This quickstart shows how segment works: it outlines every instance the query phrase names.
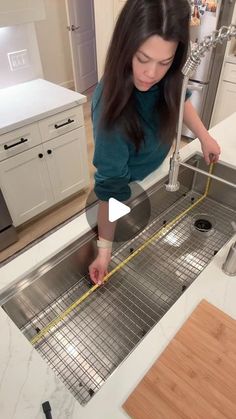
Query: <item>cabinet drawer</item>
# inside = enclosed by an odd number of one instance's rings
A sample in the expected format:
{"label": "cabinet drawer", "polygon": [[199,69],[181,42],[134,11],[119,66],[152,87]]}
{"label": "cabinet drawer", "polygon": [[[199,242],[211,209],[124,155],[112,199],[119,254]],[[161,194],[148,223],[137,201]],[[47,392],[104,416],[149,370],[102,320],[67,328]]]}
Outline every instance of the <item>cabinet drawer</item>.
{"label": "cabinet drawer", "polygon": [[223,74],[223,80],[234,83],[236,83],[236,64],[226,63],[225,66]]}
{"label": "cabinet drawer", "polygon": [[58,113],[52,116],[39,121],[39,128],[41,133],[42,141],[44,142],[61,135],[72,130],[76,129],[84,124],[83,111],[81,106],[75,107],[63,112]]}
{"label": "cabinet drawer", "polygon": [[7,133],[0,136],[0,161],[1,161],[18,154],[31,148],[41,143],[41,139],[40,134],[37,123],[33,124],[30,124],[16,130]]}

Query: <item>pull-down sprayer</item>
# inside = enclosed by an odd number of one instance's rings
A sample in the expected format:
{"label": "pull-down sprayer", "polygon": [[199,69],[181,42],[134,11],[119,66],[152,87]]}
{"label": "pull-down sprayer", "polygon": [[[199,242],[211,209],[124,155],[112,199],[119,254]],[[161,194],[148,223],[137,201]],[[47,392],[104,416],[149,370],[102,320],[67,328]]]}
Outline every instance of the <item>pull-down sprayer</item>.
{"label": "pull-down sprayer", "polygon": [[[187,87],[189,79],[200,63],[206,52],[215,47],[220,43],[231,40],[234,36],[236,39],[236,24],[231,24],[229,27],[223,26],[218,30],[214,31],[211,35],[204,37],[203,41],[195,45],[182,70],[184,76],[183,81],[181,94],[179,114],[177,132],[177,136],[173,155],[170,160],[169,181],[166,187],[167,190],[173,192],[179,189],[178,175],[179,171],[179,166],[182,165],[187,167],[193,170],[200,171],[200,170],[190,165],[181,162],[179,151],[182,129],[183,124],[184,108],[185,99]],[[214,178],[231,186],[236,187],[236,185],[221,178],[215,176],[201,170],[201,173]]]}

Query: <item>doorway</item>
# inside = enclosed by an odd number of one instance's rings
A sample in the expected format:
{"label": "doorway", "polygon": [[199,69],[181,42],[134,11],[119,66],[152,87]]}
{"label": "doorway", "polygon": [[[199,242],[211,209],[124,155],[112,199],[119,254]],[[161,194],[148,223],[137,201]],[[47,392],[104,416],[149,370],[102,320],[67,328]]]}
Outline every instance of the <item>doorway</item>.
{"label": "doorway", "polygon": [[75,91],[82,93],[84,92],[96,84],[98,80],[97,69],[96,44],[94,12],[94,0],[66,0],[67,18],[68,25],[67,27],[69,35],[72,59],[73,72],[75,87]]}

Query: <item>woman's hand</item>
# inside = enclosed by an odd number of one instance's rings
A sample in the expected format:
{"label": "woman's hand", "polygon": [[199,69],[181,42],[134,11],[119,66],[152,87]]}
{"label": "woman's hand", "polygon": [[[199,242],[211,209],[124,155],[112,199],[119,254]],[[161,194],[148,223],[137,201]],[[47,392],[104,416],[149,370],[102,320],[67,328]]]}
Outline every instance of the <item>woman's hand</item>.
{"label": "woman's hand", "polygon": [[110,262],[111,258],[111,249],[101,248],[100,247],[98,254],[96,258],[91,264],[89,267],[89,272],[91,280],[96,284],[101,285],[103,282],[104,277],[107,275],[108,271],[108,266]]}
{"label": "woman's hand", "polygon": [[219,146],[217,142],[212,138],[199,117],[190,100],[189,99],[185,101],[184,110],[184,121],[187,126],[196,136],[200,140],[201,146],[205,161],[208,164],[212,162],[215,163],[218,161],[221,151]]}
{"label": "woman's hand", "polygon": [[201,142],[201,146],[204,157],[205,160],[207,164],[214,163],[216,163],[219,159],[219,155],[220,157],[221,150],[218,144],[215,139],[211,137],[209,133],[208,134]]}

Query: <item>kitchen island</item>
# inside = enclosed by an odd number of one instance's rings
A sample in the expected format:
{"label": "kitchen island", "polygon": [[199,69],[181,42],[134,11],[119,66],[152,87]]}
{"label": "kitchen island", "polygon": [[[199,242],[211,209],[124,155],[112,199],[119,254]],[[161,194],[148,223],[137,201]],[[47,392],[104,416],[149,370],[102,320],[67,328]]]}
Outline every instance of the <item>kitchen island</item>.
{"label": "kitchen island", "polygon": [[42,79],[36,79],[0,90],[0,186],[14,225],[16,227],[28,221],[49,208],[88,187],[89,183],[89,174],[86,139],[82,104],[86,102],[85,96]]}
{"label": "kitchen island", "polygon": [[[158,358],[170,341],[202,299],[206,300],[236,319],[236,277],[226,276],[222,271],[221,266],[234,239],[232,230],[232,238],[214,257],[211,262],[152,330],[145,337],[131,354],[114,372],[98,392],[85,407],[80,406],[63,384],[56,376],[4,312],[0,308],[0,324],[1,332],[0,355],[0,416],[4,419],[45,419],[41,406],[44,401],[49,400],[52,410],[52,417],[56,419],[124,419],[128,417],[122,408],[124,402],[154,362]],[[88,231],[89,227],[86,220],[86,216],[82,214],[75,219],[22,254],[0,269],[0,293],[11,284],[15,283],[34,269],[42,264]],[[209,131],[218,140],[222,149],[220,161],[236,169],[236,140],[235,136],[236,114],[234,114]],[[140,184],[147,189],[167,174],[169,167],[169,159],[166,159],[162,166]],[[181,156],[184,161],[201,149],[197,139],[181,150]]]}

